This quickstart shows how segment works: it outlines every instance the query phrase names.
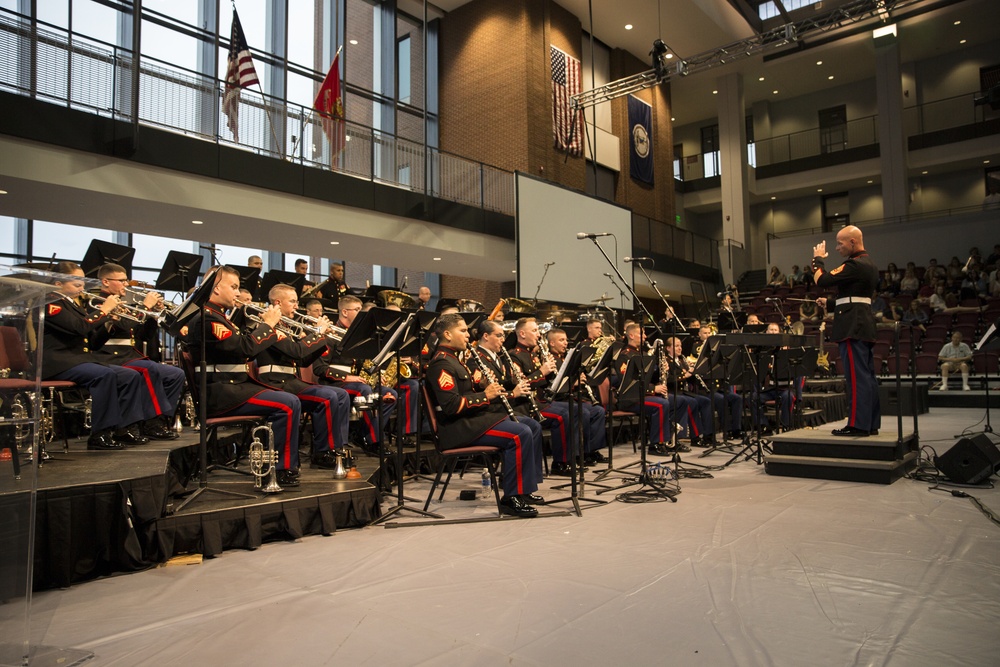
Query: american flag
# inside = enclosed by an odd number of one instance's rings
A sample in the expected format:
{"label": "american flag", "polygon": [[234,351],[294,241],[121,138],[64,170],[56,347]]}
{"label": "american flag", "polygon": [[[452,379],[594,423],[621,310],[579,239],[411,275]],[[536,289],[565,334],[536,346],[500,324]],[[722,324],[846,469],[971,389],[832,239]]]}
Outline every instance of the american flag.
{"label": "american flag", "polygon": [[227,60],[228,64],[223,101],[223,111],[227,117],[228,125],[236,142],[239,143],[238,130],[238,123],[240,92],[242,88],[246,88],[259,83],[250,52],[237,12],[234,7],[229,53]]}
{"label": "american flag", "polygon": [[581,65],[580,61],[565,53],[554,46],[550,46],[551,72],[553,92],[553,132],[555,148],[568,152],[574,156],[580,156],[582,152],[582,112],[573,113],[570,104],[570,97],[581,92]]}

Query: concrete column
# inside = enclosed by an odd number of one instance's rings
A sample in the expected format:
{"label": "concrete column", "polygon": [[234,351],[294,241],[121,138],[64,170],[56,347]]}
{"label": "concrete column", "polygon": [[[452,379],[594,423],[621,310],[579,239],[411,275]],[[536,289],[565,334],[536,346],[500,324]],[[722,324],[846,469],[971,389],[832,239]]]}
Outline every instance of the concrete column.
{"label": "concrete column", "polygon": [[876,71],[876,84],[880,157],[880,167],[882,179],[883,218],[893,218],[907,215],[909,207],[907,164],[907,147],[904,125],[901,121],[903,114],[902,78],[900,65],[899,46],[894,36],[885,36],[875,41]]}
{"label": "concrete column", "polygon": [[750,221],[748,183],[749,179],[746,144],[745,107],[742,75],[737,72],[719,77],[717,84],[719,92],[718,109],[721,168],[722,237],[724,242],[720,247],[722,272],[727,283],[733,281],[743,270],[743,257],[735,258],[731,264],[727,242],[732,241],[746,249],[747,227]]}

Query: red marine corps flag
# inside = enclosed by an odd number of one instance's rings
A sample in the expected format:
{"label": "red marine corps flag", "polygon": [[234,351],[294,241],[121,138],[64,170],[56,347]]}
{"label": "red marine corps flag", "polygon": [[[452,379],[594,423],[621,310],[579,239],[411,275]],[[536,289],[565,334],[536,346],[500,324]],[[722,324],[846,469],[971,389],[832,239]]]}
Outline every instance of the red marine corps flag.
{"label": "red marine corps flag", "polygon": [[314,109],[321,114],[323,130],[331,144],[331,157],[336,158],[345,146],[346,135],[345,131],[343,99],[341,91],[339,69],[339,49],[330,69],[320,88],[314,101]]}

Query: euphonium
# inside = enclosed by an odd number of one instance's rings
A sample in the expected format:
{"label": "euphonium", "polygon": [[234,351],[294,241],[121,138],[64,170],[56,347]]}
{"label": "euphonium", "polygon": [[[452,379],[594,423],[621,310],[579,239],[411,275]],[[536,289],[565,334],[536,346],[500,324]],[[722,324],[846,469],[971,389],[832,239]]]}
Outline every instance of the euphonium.
{"label": "euphonium", "polygon": [[[251,433],[253,438],[249,450],[249,459],[250,469],[255,478],[255,488],[260,490],[264,493],[275,493],[283,491],[277,482],[277,463],[278,457],[274,442],[274,436],[270,424],[265,423],[254,428]],[[268,445],[266,450],[258,435],[261,430],[267,433]],[[262,482],[266,476],[268,480],[266,485]]]}
{"label": "euphonium", "polygon": [[[384,365],[381,371],[381,385],[384,387],[394,387],[398,381],[398,377],[408,378],[411,374],[409,367],[405,364],[397,364],[396,358],[392,356]],[[361,379],[374,389],[379,383],[379,378],[376,374],[377,371],[372,360],[366,360],[358,374]],[[407,369],[403,372],[401,368]]]}

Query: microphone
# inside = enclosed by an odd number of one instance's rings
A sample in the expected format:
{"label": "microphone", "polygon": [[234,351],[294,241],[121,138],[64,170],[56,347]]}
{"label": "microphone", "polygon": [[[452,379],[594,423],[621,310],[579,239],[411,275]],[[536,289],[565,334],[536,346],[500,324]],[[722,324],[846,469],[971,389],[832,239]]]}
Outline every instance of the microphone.
{"label": "microphone", "polygon": [[555,264],[556,262],[552,261],[554,262],[548,262],[544,265],[546,268],[551,266]]}
{"label": "microphone", "polygon": [[602,274],[606,277],[611,277],[611,274],[606,272]]}
{"label": "microphone", "polygon": [[401,287],[400,286],[400,291],[404,291],[406,289],[407,285],[408,276],[404,276]]}
{"label": "microphone", "polygon": [[626,263],[645,261],[651,261],[652,258],[648,257],[624,257],[623,260]]}
{"label": "microphone", "polygon": [[581,232],[577,233],[577,240],[588,239],[595,239],[596,237],[611,236],[613,235],[609,232],[595,233],[590,233]]}

